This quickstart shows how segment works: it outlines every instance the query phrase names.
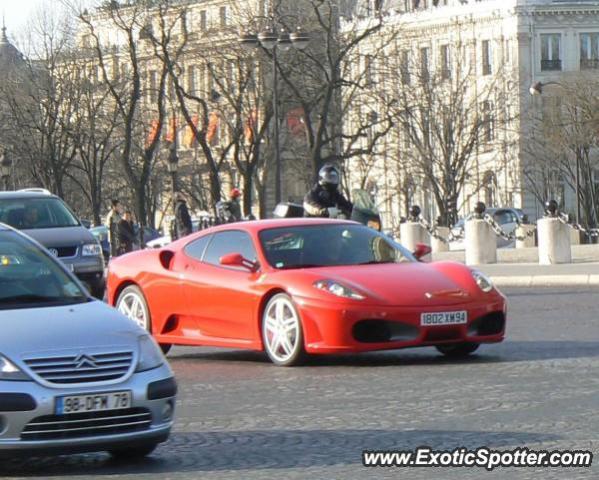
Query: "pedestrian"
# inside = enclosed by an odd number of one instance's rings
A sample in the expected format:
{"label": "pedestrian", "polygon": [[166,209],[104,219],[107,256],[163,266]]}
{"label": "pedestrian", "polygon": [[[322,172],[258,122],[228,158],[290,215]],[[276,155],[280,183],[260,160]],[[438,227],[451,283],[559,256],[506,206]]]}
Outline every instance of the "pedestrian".
{"label": "pedestrian", "polygon": [[119,246],[118,237],[118,225],[121,219],[121,210],[120,203],[118,199],[111,199],[111,209],[106,218],[105,223],[108,230],[108,233],[110,245],[110,253],[113,257],[118,255]]}
{"label": "pedestrian", "polygon": [[124,212],[122,219],[118,222],[118,231],[119,247],[118,254],[121,255],[133,251],[135,241],[136,241],[135,235],[135,231],[132,219],[132,213],[128,210]]}
{"label": "pedestrian", "polygon": [[326,164],[320,169],[318,182],[306,195],[303,202],[304,210],[304,216],[311,217],[336,218],[340,213],[347,219],[351,218],[353,206],[343,195],[339,190],[340,176],[339,170],[334,166],[330,164]]}
{"label": "pedestrian", "polygon": [[176,236],[173,240],[186,236],[192,233],[192,222],[184,195],[180,191],[175,194],[176,203],[175,208],[175,236]]}
{"label": "pedestrian", "polygon": [[230,217],[229,222],[236,222],[242,220],[242,215],[240,202],[241,194],[240,190],[236,188],[233,188],[230,193],[229,197],[228,206]]}

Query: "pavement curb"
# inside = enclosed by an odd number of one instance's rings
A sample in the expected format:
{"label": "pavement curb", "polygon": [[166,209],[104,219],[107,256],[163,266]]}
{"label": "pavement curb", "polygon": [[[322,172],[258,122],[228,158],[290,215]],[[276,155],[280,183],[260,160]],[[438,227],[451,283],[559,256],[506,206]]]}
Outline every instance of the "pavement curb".
{"label": "pavement curb", "polygon": [[599,286],[599,275],[595,274],[571,274],[569,275],[529,275],[511,276],[491,275],[490,278],[498,287],[530,287],[553,286]]}

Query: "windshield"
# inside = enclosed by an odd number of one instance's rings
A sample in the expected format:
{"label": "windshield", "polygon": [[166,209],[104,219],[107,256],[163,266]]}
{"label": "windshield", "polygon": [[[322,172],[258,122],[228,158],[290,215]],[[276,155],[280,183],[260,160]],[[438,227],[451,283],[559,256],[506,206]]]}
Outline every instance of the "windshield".
{"label": "windshield", "polygon": [[410,262],[415,261],[414,257],[403,247],[382,234],[364,226],[343,224],[298,226],[271,229],[260,232],[259,236],[264,253],[269,264],[273,267],[279,269],[305,268],[314,267]]}
{"label": "windshield", "polygon": [[60,199],[52,197],[46,198],[34,198],[4,199],[0,200],[0,222],[4,223],[21,230],[34,229],[57,228],[72,227],[81,225],[77,219],[64,203]]}
{"label": "windshield", "polygon": [[88,302],[88,296],[70,276],[61,268],[57,262],[33,243],[10,231],[0,232],[0,310],[19,308],[30,308]]}

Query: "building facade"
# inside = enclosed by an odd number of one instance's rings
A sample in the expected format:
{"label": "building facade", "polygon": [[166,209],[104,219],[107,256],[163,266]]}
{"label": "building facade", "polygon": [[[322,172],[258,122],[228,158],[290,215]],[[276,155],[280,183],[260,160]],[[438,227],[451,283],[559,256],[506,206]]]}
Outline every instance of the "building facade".
{"label": "building facade", "polygon": [[[390,92],[391,99],[397,90],[416,89],[407,77],[415,71],[427,72],[471,92],[472,98],[480,98],[477,118],[487,118],[480,122],[480,140],[470,153],[463,180],[465,185],[456,201],[460,216],[469,213],[477,201],[484,201],[489,206],[511,206],[521,208],[533,219],[542,214],[542,203],[531,187],[528,169],[540,152],[531,147],[532,123],[554,96],[561,95],[559,84],[593,76],[599,67],[599,1],[529,0],[448,0],[444,1],[418,0],[346,2],[346,29],[364,28],[371,16],[383,16],[386,29],[397,29],[396,41],[386,47],[383,64],[372,71],[381,77],[375,87]],[[409,205],[419,204],[431,222],[439,215],[439,203],[429,178],[414,169],[413,152],[417,147],[399,129],[385,139],[374,158],[358,159],[350,169],[354,175],[353,182],[364,184],[364,164],[370,164],[368,182],[374,190],[388,225],[395,228],[400,217],[406,215]],[[571,211],[575,200],[571,188],[565,187],[561,194],[565,209]],[[530,88],[536,81],[547,85],[541,98],[532,98]],[[356,68],[359,74],[372,67],[362,64]],[[429,151],[431,156],[438,155],[438,147],[432,146]],[[494,94],[487,97],[481,92],[489,90]],[[438,120],[439,112],[430,111]],[[374,40],[369,48],[377,48]]]}

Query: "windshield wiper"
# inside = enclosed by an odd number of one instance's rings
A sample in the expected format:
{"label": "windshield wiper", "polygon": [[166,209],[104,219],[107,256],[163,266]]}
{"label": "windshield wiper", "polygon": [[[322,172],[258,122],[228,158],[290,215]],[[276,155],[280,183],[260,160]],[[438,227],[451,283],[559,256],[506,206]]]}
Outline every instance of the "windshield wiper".
{"label": "windshield wiper", "polygon": [[287,265],[280,267],[276,268],[279,270],[297,269],[306,268],[316,268],[325,267],[329,265],[315,264],[295,264],[293,265]]}
{"label": "windshield wiper", "polygon": [[364,265],[381,264],[398,263],[395,261],[390,260],[386,261],[382,261],[372,260],[371,261],[363,262],[355,264],[352,265]]}

